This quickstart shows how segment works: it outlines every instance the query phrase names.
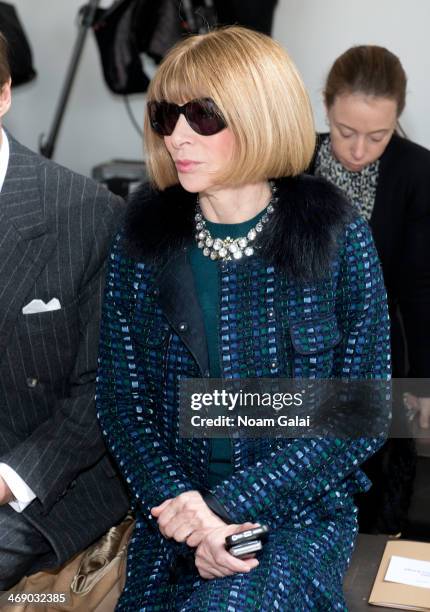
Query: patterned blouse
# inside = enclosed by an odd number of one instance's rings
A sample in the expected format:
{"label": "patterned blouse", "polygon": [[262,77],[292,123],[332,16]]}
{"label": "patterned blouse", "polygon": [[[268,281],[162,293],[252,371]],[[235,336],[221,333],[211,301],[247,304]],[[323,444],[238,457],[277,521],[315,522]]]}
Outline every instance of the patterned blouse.
{"label": "patterned blouse", "polygon": [[379,173],[379,159],[368,165],[360,171],[356,172],[349,171],[333,156],[330,135],[325,135],[322,140],[317,155],[315,165],[315,175],[323,177],[333,184],[340,188],[345,195],[353,204],[358,210],[363,217],[368,221],[371,217],[373,210]]}

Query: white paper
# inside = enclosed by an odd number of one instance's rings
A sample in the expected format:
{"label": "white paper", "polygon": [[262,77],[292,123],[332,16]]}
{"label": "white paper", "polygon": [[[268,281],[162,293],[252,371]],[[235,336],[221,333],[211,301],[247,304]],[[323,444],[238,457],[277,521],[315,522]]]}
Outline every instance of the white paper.
{"label": "white paper", "polygon": [[425,561],[393,555],[390,560],[384,580],[418,587],[430,589],[430,561]]}
{"label": "white paper", "polygon": [[58,298],[52,298],[47,304],[42,300],[38,299],[34,299],[28,304],[22,308],[22,313],[26,315],[47,312],[57,310],[61,308],[61,305]]}

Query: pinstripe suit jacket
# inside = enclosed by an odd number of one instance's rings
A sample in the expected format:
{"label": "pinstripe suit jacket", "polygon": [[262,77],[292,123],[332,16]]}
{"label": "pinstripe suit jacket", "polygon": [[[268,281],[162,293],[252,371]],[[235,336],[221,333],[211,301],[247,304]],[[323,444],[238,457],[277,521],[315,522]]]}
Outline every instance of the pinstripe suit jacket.
{"label": "pinstripe suit jacket", "polygon": [[[122,217],[122,202],[104,188],[31,152],[10,137],[10,160],[0,199],[0,461],[9,464],[27,483],[38,496],[24,511],[24,516],[48,538],[60,563],[89,544],[123,516],[129,506],[122,486],[106,454],[96,419],[94,401],[94,388],[98,343],[100,299],[104,280],[104,264],[111,237]],[[48,301],[54,297],[59,298],[61,309],[51,312],[23,315],[21,309],[33,299]]]}

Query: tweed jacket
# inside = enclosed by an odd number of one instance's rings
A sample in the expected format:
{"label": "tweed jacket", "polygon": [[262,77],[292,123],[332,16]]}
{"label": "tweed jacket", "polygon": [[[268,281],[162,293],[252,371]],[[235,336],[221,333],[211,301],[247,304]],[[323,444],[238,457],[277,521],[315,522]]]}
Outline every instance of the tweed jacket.
{"label": "tweed jacket", "polygon": [[[102,319],[96,408],[107,443],[126,479],[138,519],[128,554],[128,579],[117,610],[157,610],[162,609],[187,611],[229,609],[239,611],[249,610],[252,601],[258,610],[345,610],[341,580],[349,560],[356,531],[356,512],[352,495],[370,484],[358,466],[380,446],[382,439],[233,439],[232,475],[212,489],[208,487],[209,444],[206,439],[184,439],[178,435],[178,380],[209,375],[208,358],[203,322],[187,252],[194,239],[195,196],[175,187],[157,193],[146,187],[137,192],[130,205],[124,230],[118,235],[110,255]],[[239,261],[218,263],[220,289],[219,347],[222,378],[229,379],[252,377],[388,379],[390,370],[389,332],[386,296],[379,263],[367,223],[355,214],[333,186],[315,177],[302,176],[277,181],[279,201],[259,240],[258,255]],[[211,508],[235,522],[257,521],[273,528],[256,571],[219,580],[203,581],[193,565],[177,580],[181,558],[190,554],[188,547],[163,538],[150,512],[151,507],[188,490],[201,490]]]}
{"label": "tweed jacket", "polygon": [[[103,187],[31,152],[9,135],[10,155],[7,172],[0,196],[1,233],[0,250],[1,291],[0,296],[0,460],[15,470],[37,496],[21,515],[40,530],[53,547],[59,565],[87,546],[124,515],[128,504],[122,485],[107,455],[96,417],[94,399],[101,296],[103,288],[106,255],[113,235],[122,219],[123,203]],[[59,308],[49,312],[23,313],[23,308],[35,299],[46,302],[57,297]]]}
{"label": "tweed jacket", "polygon": [[[268,225],[259,256],[244,261],[220,263],[220,356],[224,378],[257,377],[388,378],[390,369],[389,338],[386,299],[379,263],[367,224],[354,214],[336,190],[320,179],[303,176],[278,182],[280,202]],[[146,190],[137,194],[130,206],[125,230],[117,239],[110,257],[102,326],[100,366],[98,384],[98,412],[108,444],[124,472],[138,507],[147,518],[151,507],[186,490],[207,488],[208,441],[178,438],[178,378],[207,376],[207,356],[202,319],[193,286],[186,250],[193,239],[194,197],[175,187],[159,194]],[[309,440],[269,441],[234,440],[234,474],[211,492],[235,521],[258,520],[280,523],[297,515],[311,504],[329,500],[341,505],[343,496],[368,485],[358,468],[358,464],[375,451],[377,443],[366,440],[335,442],[326,440],[313,444]]]}

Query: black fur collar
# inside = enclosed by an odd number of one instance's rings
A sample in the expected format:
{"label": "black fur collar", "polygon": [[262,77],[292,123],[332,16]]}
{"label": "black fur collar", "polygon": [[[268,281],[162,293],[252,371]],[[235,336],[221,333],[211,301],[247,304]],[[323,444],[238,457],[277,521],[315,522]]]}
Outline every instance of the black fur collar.
{"label": "black fur collar", "polygon": [[[259,253],[264,260],[285,270],[291,278],[304,279],[321,278],[326,274],[344,225],[352,219],[355,212],[338,190],[323,179],[305,175],[277,180],[279,201],[258,242],[260,248]],[[161,192],[153,190],[149,185],[144,185],[131,196],[125,223],[125,237],[128,252],[135,258],[159,264],[179,249],[194,241],[194,220],[196,196],[185,191],[178,185]]]}

